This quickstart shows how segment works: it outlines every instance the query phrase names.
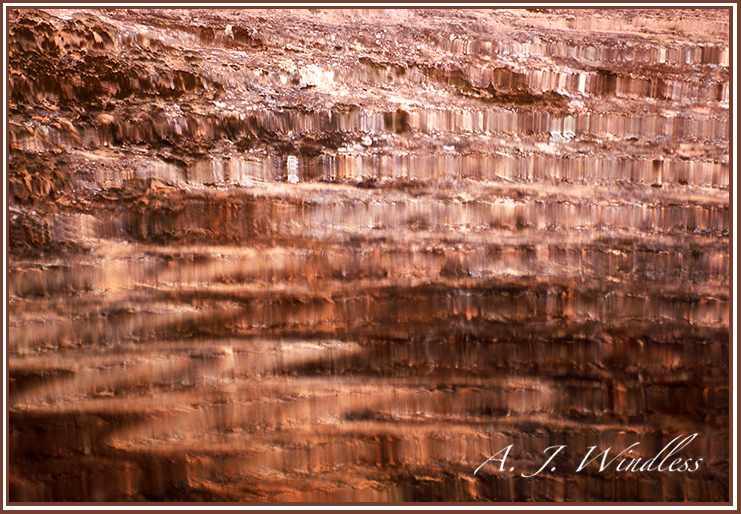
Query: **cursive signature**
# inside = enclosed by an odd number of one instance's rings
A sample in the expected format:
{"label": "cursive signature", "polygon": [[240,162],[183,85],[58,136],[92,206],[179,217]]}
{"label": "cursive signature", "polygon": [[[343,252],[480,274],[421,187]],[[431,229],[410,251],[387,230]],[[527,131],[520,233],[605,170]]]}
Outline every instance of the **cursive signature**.
{"label": "cursive signature", "polygon": [[[639,441],[619,451],[613,449],[609,447],[601,452],[597,452],[597,446],[590,446],[580,463],[574,471],[578,473],[591,466],[591,470],[597,465],[600,473],[612,469],[619,472],[651,472],[655,471],[684,472],[694,472],[698,470],[702,458],[695,459],[679,457],[678,453],[688,446],[699,434],[695,433],[683,438],[682,434],[675,438],[651,459],[642,459],[633,454],[640,445]],[[521,477],[528,478],[536,476],[545,470],[556,471],[556,459],[566,447],[566,445],[556,445],[545,448],[544,453],[547,458],[539,468],[530,474],[520,473]],[[499,471],[516,471],[514,466],[508,467],[506,463],[514,444],[510,444],[483,462],[472,474],[476,475],[488,463],[499,463]]]}

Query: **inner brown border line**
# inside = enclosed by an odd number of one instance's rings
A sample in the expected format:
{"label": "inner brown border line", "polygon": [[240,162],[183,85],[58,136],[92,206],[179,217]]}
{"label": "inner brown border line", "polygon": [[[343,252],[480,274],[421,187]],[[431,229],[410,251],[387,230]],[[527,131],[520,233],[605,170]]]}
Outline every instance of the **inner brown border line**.
{"label": "inner brown border line", "polygon": [[[6,497],[3,508],[34,506],[52,507],[95,506],[149,506],[164,507],[187,506],[229,507],[234,506],[256,510],[260,507],[349,506],[404,506],[409,508],[420,506],[448,506],[455,505],[473,507],[477,510],[498,505],[536,507],[549,507],[564,510],[572,506],[672,506],[682,510],[697,506],[709,506],[718,507],[735,505],[733,448],[733,416],[739,415],[733,411],[734,397],[733,371],[729,376],[729,486],[730,495],[729,502],[689,502],[683,503],[661,502],[577,502],[562,503],[554,502],[441,502],[375,503],[370,502],[326,503],[297,502],[291,503],[250,502],[246,503],[223,502],[9,502],[9,480],[4,476]],[[729,253],[729,314],[733,312],[734,299],[733,295],[734,201],[734,165],[733,129],[734,123],[734,28],[733,7],[728,6],[729,24],[729,203],[730,220]],[[571,3],[585,4],[583,7],[561,7],[557,1],[531,2],[514,5],[495,5],[479,0],[465,2],[479,5],[483,8],[500,9],[525,9],[527,5],[546,8],[610,10],[631,9],[662,9],[664,7],[632,5],[628,7],[613,5],[602,6],[592,4],[587,0],[575,0]],[[313,4],[310,0],[270,2],[285,5],[285,7],[268,7],[264,5],[217,5],[180,4],[167,1],[144,0],[136,3],[151,3],[157,9],[210,9],[214,10],[239,9],[288,9],[297,4]],[[468,9],[477,7],[461,7],[447,0],[430,0],[424,3],[410,2],[379,2],[383,4],[398,5],[392,9],[421,8],[431,4],[444,9]],[[18,6],[5,4],[5,23],[10,9],[30,9],[63,8],[65,3],[62,0]],[[94,0],[75,0],[74,4],[89,4],[84,8],[115,9],[147,9],[151,7],[101,4]],[[696,10],[722,10],[723,7],[700,5],[690,0],[659,0],[651,4],[680,5],[692,6]],[[9,248],[9,174],[5,169],[5,231],[6,248]],[[342,9],[358,5],[368,9],[381,9],[379,5],[368,7],[357,2],[348,3],[341,0],[323,0],[321,4],[330,4],[330,9]],[[6,470],[9,464],[9,454],[7,447],[9,437],[8,408],[5,404],[6,421],[4,450]],[[729,362],[733,362],[733,335],[734,317],[729,315]],[[8,386],[9,357],[6,350],[4,375],[6,391]],[[10,118],[7,108],[10,97],[10,89],[6,86],[6,101],[5,118],[7,127]],[[8,253],[5,257],[5,279],[6,299],[9,295],[9,286],[7,278],[7,265]],[[9,315],[6,303],[6,335],[9,331]],[[9,154],[9,142],[6,136],[5,141],[6,162]],[[736,361],[736,371],[741,360],[737,354]],[[741,452],[736,448],[736,457],[741,459]],[[6,65],[5,80],[8,84],[8,70]],[[741,315],[741,308],[737,305],[737,313]],[[270,512],[280,512],[271,507]],[[27,512],[46,512],[42,511],[27,510]],[[730,2],[738,8],[738,2]],[[741,249],[741,244],[737,243],[737,250]],[[521,508],[517,510],[541,510]],[[196,509],[189,512],[201,512]]]}

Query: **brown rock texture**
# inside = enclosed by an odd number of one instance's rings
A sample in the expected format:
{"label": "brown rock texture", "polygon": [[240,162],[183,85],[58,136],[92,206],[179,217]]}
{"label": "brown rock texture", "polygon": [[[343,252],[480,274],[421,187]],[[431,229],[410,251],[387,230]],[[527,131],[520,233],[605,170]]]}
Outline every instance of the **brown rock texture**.
{"label": "brown rock texture", "polygon": [[[8,51],[8,482],[10,502],[127,501],[168,502],[729,502],[729,239],[729,12],[709,9],[306,9],[302,10],[10,9]],[[620,471],[617,464],[651,460],[676,438],[698,435],[659,469]],[[591,447],[621,458],[601,470],[598,461],[576,471]],[[547,469],[529,478],[553,452],[552,446],[565,446]],[[686,471],[665,469],[678,457],[694,462]],[[512,444],[505,464],[483,462]]]}

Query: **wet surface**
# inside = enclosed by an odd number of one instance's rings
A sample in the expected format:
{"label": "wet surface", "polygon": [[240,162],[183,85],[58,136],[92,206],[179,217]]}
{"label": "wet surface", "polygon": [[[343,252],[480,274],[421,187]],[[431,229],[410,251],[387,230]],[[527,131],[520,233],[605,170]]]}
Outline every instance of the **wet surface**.
{"label": "wet surface", "polygon": [[[15,501],[477,502],[482,501],[727,501],[729,497],[729,83],[728,14],[717,10],[252,10],[51,9],[9,11],[8,335],[9,499]],[[694,472],[599,470],[597,463],[575,472],[591,446],[618,452],[640,441],[634,458],[652,459],[678,436],[699,434],[678,456],[702,461]],[[546,461],[545,448],[566,445],[555,469],[526,479]],[[485,460],[512,443],[511,472]]]}

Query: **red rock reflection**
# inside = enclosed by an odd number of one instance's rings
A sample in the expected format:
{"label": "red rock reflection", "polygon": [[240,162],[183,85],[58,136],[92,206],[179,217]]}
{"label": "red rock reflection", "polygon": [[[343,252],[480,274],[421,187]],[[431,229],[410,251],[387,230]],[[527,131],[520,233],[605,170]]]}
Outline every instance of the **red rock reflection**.
{"label": "red rock reflection", "polygon": [[[121,501],[334,502],[729,501],[729,17],[723,10],[229,10],[9,10],[8,338],[9,500],[13,502]],[[596,464],[575,472],[591,447],[619,452],[638,442],[631,459],[651,460],[678,436],[699,435],[677,456],[702,461],[694,472],[600,470]],[[509,444],[506,468],[494,462],[474,470]],[[531,477],[555,447],[564,446],[549,468]]]}

